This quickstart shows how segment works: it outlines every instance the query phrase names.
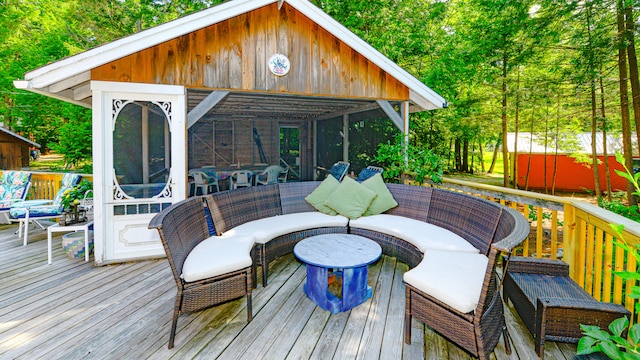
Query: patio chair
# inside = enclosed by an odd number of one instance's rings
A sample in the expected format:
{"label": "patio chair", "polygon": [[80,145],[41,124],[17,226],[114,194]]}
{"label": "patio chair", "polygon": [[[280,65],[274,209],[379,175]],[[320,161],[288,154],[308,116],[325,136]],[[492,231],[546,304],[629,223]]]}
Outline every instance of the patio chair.
{"label": "patio chair", "polygon": [[[501,335],[504,337],[505,350],[507,354],[511,353],[510,342],[503,312],[503,306],[500,294],[502,283],[498,278],[496,270],[500,253],[507,257],[502,269],[506,272],[512,250],[523,242],[529,232],[529,225],[525,218],[514,210],[509,208],[504,208],[497,221],[490,213],[488,205],[474,208],[479,226],[474,227],[477,231],[472,242],[481,254],[446,252],[448,251],[427,251],[422,262],[404,275],[406,290],[405,329],[405,343],[409,344],[411,340],[411,318],[416,318],[473,356],[484,360],[489,358]],[[445,274],[460,278],[461,282],[451,283],[452,287],[447,290],[448,297],[445,301],[440,294],[428,293],[418,288],[425,279],[431,282],[436,273],[440,276]],[[467,297],[462,310],[451,301],[463,299],[470,286],[464,281],[470,279],[477,280],[478,275],[483,279],[477,306]],[[436,224],[455,213],[451,211],[436,214],[427,221]],[[462,205],[458,194],[454,193],[436,200]],[[430,271],[425,278],[425,271],[420,272],[422,267]],[[438,209],[438,204],[432,199],[431,205]],[[486,256],[482,262],[476,257]],[[473,260],[475,265],[472,266],[469,260]],[[421,277],[416,282],[416,274]],[[457,261],[458,256],[464,261]],[[409,284],[410,280],[414,285]]]}
{"label": "patio chair", "polygon": [[250,179],[252,174],[252,172],[247,170],[237,170],[239,171],[234,171],[232,174],[232,179],[233,189],[236,189],[242,187],[250,187],[251,185]]}
{"label": "patio chair", "polygon": [[70,190],[80,182],[81,175],[77,174],[67,173],[63,175],[61,186],[53,200],[40,199],[38,200],[29,200],[15,203],[11,207],[10,212],[11,220],[19,222],[18,237],[22,236],[22,231],[24,231],[24,238],[23,245],[26,246],[28,237],[28,224],[32,222],[44,230],[44,226],[38,220],[51,219],[57,219],[61,217],[64,210],[64,206],[62,201],[65,191]]}
{"label": "patio chair", "polygon": [[332,165],[332,166],[329,171],[329,174],[335,177],[338,181],[342,181],[342,180],[347,173],[349,168],[350,164],[349,162],[339,161]]}
{"label": "patio chair", "polygon": [[374,166],[366,166],[368,167],[362,169],[358,175],[357,179],[358,183],[366,180],[378,173],[382,174],[383,172],[383,168]]}
{"label": "patio chair", "polygon": [[281,168],[281,170],[279,174],[278,175],[277,182],[279,183],[283,183],[287,182],[289,170],[289,169],[288,165],[286,168]]}
{"label": "patio chair", "polygon": [[[243,296],[247,296],[247,319],[249,323],[252,319],[252,279],[251,266],[243,267],[229,257],[229,253],[237,252],[242,253],[238,246],[245,246],[238,242],[229,242],[218,237],[211,237],[207,221],[202,197],[192,197],[173,205],[155,216],[149,224],[149,228],[158,230],[177,288],[168,348],[173,349],[178,318],[180,314],[197,312],[221,303],[236,299]],[[185,266],[190,255],[197,246],[202,246],[205,251],[206,264],[215,275],[186,281],[187,266],[193,266],[194,261]],[[226,246],[228,251],[222,251],[220,246]],[[245,249],[248,257],[249,249]],[[223,240],[226,244],[220,244]]]}
{"label": "patio chair", "polygon": [[195,184],[194,195],[198,195],[198,190],[200,190],[200,195],[205,195],[214,192],[215,187],[215,191],[219,191],[219,186],[217,178],[213,178],[208,176],[204,173],[199,171],[190,171],[190,174],[193,176]]}
{"label": "patio chair", "polygon": [[9,171],[4,171],[0,180],[0,214],[6,223],[10,222],[8,217],[11,205],[25,200],[31,183],[31,172]]}
{"label": "patio chair", "polygon": [[259,174],[256,175],[255,184],[258,185],[262,185],[273,184],[277,183],[279,178],[280,174],[283,170],[278,164],[269,166]]}

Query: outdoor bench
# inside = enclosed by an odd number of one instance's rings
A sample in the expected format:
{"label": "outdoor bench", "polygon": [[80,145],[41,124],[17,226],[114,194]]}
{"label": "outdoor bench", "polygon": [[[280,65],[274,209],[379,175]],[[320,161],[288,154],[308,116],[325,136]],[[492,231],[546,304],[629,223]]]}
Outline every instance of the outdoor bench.
{"label": "outdoor bench", "polygon": [[[292,252],[296,242],[314,235],[333,233],[349,233],[363,236],[378,242],[384,254],[398,258],[412,269],[405,273],[404,280],[407,288],[405,326],[405,341],[409,341],[411,317],[416,317],[475,356],[486,358],[496,345],[501,334],[506,331],[495,271],[499,253],[510,254],[512,248],[521,243],[528,235],[529,225],[525,218],[514,210],[480,198],[437,188],[390,184],[385,185],[399,205],[382,214],[367,216],[351,220],[343,216],[320,213],[304,200],[321,182],[289,182],[221,192],[185,200],[166,209],[151,220],[149,227],[158,229],[166,249],[168,239],[163,234],[163,218],[170,212],[179,212],[183,203],[202,202],[197,215],[171,225],[191,228],[208,229],[209,233],[200,235],[201,239],[192,239],[189,246],[180,249],[180,263],[171,266],[179,288],[191,281],[201,281],[208,277],[221,275],[220,268],[215,259],[234,265],[224,269],[229,271],[250,265],[252,278],[250,282],[255,285],[259,266],[261,268],[263,285],[267,285],[269,263],[279,257]],[[211,253],[212,246],[197,246],[203,240],[216,243],[213,248],[220,249],[221,243],[233,246],[239,254],[234,257],[227,249],[221,257]],[[182,231],[173,229],[175,235]],[[170,263],[175,262],[168,254]]]}

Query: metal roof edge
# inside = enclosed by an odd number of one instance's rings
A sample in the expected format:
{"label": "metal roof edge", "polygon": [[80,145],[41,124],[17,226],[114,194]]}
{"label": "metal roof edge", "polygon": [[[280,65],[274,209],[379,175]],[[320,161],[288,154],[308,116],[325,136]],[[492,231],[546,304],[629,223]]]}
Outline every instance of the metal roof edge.
{"label": "metal roof edge", "polygon": [[22,136],[17,134],[10,130],[0,126],[0,131],[1,131],[8,134],[25,142],[35,147],[41,148],[40,147],[40,145]]}

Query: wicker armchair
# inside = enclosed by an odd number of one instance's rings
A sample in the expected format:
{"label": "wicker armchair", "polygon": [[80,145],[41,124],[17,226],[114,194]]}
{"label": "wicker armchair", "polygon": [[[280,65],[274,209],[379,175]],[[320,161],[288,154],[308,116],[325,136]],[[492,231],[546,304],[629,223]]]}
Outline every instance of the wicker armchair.
{"label": "wicker armchair", "polygon": [[188,256],[195,247],[206,239],[210,238],[202,197],[192,197],[175,204],[155,216],[149,224],[149,228],[158,230],[177,286],[173,318],[168,348],[173,349],[178,316],[183,313],[190,313],[202,310],[218,304],[247,295],[247,320],[252,321],[252,306],[251,297],[252,283],[251,266],[235,270],[212,277],[189,282],[183,279],[183,268]]}
{"label": "wicker armchair", "polygon": [[[410,344],[411,330],[411,318],[415,317],[472,355],[481,359],[487,359],[499,341],[500,335],[504,334],[506,354],[511,354],[509,339],[503,312],[503,307],[499,290],[501,286],[496,275],[496,267],[501,253],[509,255],[514,247],[518,246],[527,237],[529,230],[529,224],[523,216],[512,209],[503,208],[498,219],[485,224],[486,233],[484,237],[485,243],[480,243],[481,237],[474,239],[473,243],[482,253],[487,255],[488,261],[479,300],[474,311],[463,313],[411,285],[406,282],[405,342]],[[462,211],[473,211],[480,222],[484,220],[481,206],[471,209],[463,210],[464,202],[460,202]],[[432,207],[437,199],[432,198]],[[453,201],[463,201],[459,199],[447,199]],[[460,194],[451,196],[465,196]],[[446,216],[454,214],[450,214],[440,214]]]}

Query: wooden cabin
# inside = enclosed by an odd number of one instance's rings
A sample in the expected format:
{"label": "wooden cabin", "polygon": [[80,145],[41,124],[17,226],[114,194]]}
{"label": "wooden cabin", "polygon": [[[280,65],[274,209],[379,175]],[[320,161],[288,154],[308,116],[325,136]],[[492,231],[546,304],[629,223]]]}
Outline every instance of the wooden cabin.
{"label": "wooden cabin", "polygon": [[0,126],[0,170],[20,170],[30,166],[30,150],[33,148],[40,148],[40,145],[5,128]]}
{"label": "wooden cabin", "polygon": [[366,127],[367,121],[387,119],[408,135],[410,113],[446,107],[446,101],[431,89],[384,56],[307,0],[233,0],[115,41],[27,73],[23,80],[13,82],[17,87],[93,109],[94,188],[99,189],[95,195],[95,252],[97,264],[163,255],[164,251],[156,234],[147,229],[148,220],[162,208],[188,196],[188,169],[207,167],[223,171],[240,168],[260,169],[269,165],[282,165],[290,168],[295,180],[312,180],[319,176],[319,169],[330,167],[337,160],[350,160],[350,130],[356,122]]}

